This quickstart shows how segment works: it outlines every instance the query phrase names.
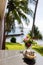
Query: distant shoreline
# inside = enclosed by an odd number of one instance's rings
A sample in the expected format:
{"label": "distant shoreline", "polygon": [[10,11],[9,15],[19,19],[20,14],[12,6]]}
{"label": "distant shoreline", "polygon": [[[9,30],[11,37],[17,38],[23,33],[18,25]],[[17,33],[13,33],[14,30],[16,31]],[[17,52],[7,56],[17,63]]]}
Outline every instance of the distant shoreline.
{"label": "distant shoreline", "polygon": [[25,35],[22,33],[20,34],[14,34],[6,35],[6,37],[17,36]]}

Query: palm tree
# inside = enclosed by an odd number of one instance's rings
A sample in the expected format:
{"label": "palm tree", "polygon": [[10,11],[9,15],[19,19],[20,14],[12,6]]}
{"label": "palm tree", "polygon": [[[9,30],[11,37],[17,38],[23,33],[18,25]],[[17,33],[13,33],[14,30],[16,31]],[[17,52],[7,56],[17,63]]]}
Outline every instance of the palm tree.
{"label": "palm tree", "polygon": [[[27,8],[29,6],[27,5],[28,4],[28,0],[8,0],[10,3],[9,2],[7,7],[8,7],[8,13],[7,13],[8,18],[10,16],[10,12],[12,12],[12,14],[13,14],[14,18],[13,18],[13,22],[14,20],[17,20],[19,24],[21,22],[21,18],[23,18],[24,20],[27,20],[27,18],[23,12],[24,12],[28,14],[31,11],[32,14],[32,11],[30,9]],[[0,6],[2,6],[2,8],[0,7],[0,20],[1,22],[0,22],[0,49],[5,49],[5,44],[3,40],[6,39],[4,38],[4,33],[6,32],[4,31],[4,9],[5,9],[6,0],[0,0]],[[9,18],[9,21],[10,19],[12,20],[12,18]],[[10,21],[8,23],[10,22]],[[12,3],[13,2],[13,3]],[[13,6],[12,5],[13,5]],[[11,22],[12,22],[12,21]]]}
{"label": "palm tree", "polygon": [[[7,20],[7,25],[6,26],[11,26],[11,27],[7,27],[8,29],[11,28],[15,20],[17,20],[17,21],[19,24],[22,23],[21,17],[22,19],[24,19],[26,22],[25,23],[28,24],[29,23],[29,20],[25,14],[29,15],[28,14],[32,14],[33,13],[32,10],[28,8],[28,2],[29,2],[29,0],[8,0],[8,6],[7,5],[8,13],[7,13],[7,18],[6,19]],[[9,15],[12,14],[11,16],[13,16],[12,24],[11,22],[9,22],[9,18],[10,16]],[[11,18],[10,18],[10,21],[11,21]],[[28,23],[27,23],[27,20],[28,20]],[[24,14],[24,13],[26,13]]]}
{"label": "palm tree", "polygon": [[[3,46],[4,34],[4,12],[5,8],[6,0],[0,0],[0,51],[3,47],[4,48]],[[5,47],[5,43],[4,45]]]}
{"label": "palm tree", "polygon": [[32,0],[35,1],[36,5],[35,3],[35,9],[33,17],[33,21],[32,30],[32,39],[34,36],[34,32],[35,20],[37,8],[38,4],[38,0]]}

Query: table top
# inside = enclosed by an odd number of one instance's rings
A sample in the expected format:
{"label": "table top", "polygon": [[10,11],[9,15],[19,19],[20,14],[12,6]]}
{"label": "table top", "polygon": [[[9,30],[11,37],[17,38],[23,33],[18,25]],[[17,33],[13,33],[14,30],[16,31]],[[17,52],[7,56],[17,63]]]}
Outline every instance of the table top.
{"label": "table top", "polygon": [[32,60],[26,59],[24,58],[23,54],[19,51],[15,50],[14,52],[14,50],[10,51],[9,49],[9,51],[7,50],[3,51],[5,50],[1,51],[0,52],[0,65],[43,65],[43,56],[42,56],[38,53],[36,51],[36,58]]}

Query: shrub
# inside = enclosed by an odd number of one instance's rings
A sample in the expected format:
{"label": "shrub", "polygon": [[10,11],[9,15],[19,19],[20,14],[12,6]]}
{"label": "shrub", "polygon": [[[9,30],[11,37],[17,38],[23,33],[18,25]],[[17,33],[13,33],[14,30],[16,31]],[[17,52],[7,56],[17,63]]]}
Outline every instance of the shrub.
{"label": "shrub", "polygon": [[31,39],[31,36],[27,34],[26,37],[30,39]]}
{"label": "shrub", "polygon": [[33,43],[34,45],[38,43],[33,40],[34,39],[28,38],[26,35],[26,39],[25,37],[23,41],[25,44],[26,48],[29,48]]}
{"label": "shrub", "polygon": [[[39,30],[38,31],[38,27],[34,26],[34,35],[33,39],[42,39],[42,36]],[[29,34],[32,38],[32,29]]]}
{"label": "shrub", "polygon": [[16,38],[14,37],[12,37],[11,40],[12,43],[16,43]]}

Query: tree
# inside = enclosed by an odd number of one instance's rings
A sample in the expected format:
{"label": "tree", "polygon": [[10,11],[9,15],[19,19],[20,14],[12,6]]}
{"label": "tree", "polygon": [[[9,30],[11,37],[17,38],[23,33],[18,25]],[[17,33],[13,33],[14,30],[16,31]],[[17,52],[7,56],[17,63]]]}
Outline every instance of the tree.
{"label": "tree", "polygon": [[4,14],[5,8],[6,0],[0,0],[0,50],[4,49],[5,48],[5,44],[3,44],[4,36]]}
{"label": "tree", "polygon": [[12,27],[14,23],[14,19],[12,15],[8,15],[8,13],[6,13],[5,18],[5,33],[6,31],[8,36],[8,32],[10,32],[12,30],[10,29],[14,27]]}
{"label": "tree", "polygon": [[[33,39],[42,39],[42,35],[38,29],[38,27],[34,26],[34,35]],[[32,29],[29,34],[32,38]]]}
{"label": "tree", "polygon": [[33,16],[33,20],[32,31],[32,39],[34,36],[34,29],[35,23],[36,13],[38,4],[38,0],[32,0],[36,2],[35,7],[34,15]]}
{"label": "tree", "polygon": [[[19,24],[21,22],[21,19],[20,18],[23,18],[24,20],[27,20],[27,17],[25,16],[25,14],[23,14],[23,11],[28,14],[30,12],[30,9],[28,10],[28,8],[27,7],[28,5],[25,4],[28,4],[28,0],[8,0],[8,1],[11,1],[10,4],[8,4],[8,10],[9,12],[7,13],[7,16],[9,16],[11,11],[14,17],[14,20],[16,20],[16,18]],[[1,22],[0,22],[0,49],[5,49],[5,43],[4,43],[5,41],[4,41],[5,38],[4,37],[5,35],[4,35],[5,31],[4,30],[5,28],[4,28],[4,9],[5,9],[6,0],[0,0],[0,20]],[[11,6],[11,9],[10,9]],[[13,4],[12,3],[13,2]],[[12,5],[14,5],[12,6]],[[13,6],[15,6],[13,7]],[[11,22],[9,21],[9,22]],[[2,7],[1,6],[2,6]],[[21,11],[22,11],[22,12]],[[32,12],[32,11],[31,11]],[[26,23],[27,23],[27,22]]]}
{"label": "tree", "polygon": [[[7,18],[6,19],[7,22],[6,23],[8,24],[6,26],[9,26],[7,27],[8,29],[11,28],[15,20],[17,20],[18,23],[20,24],[21,23],[22,23],[21,18],[24,19],[26,22],[25,22],[27,24],[29,23],[29,20],[25,14],[29,15],[28,14],[30,15],[31,14],[32,15],[33,12],[32,12],[32,10],[28,8],[28,2],[29,2],[29,0],[8,0],[8,6],[7,5],[8,13],[7,13]],[[10,16],[9,15],[12,14],[11,16],[13,16],[14,17],[9,19]],[[9,20],[11,21],[11,19],[13,19],[11,24],[11,22],[9,22]],[[28,20],[28,23],[27,23],[27,20]],[[24,14],[24,13],[26,13]],[[9,27],[10,26],[10,27]]]}

